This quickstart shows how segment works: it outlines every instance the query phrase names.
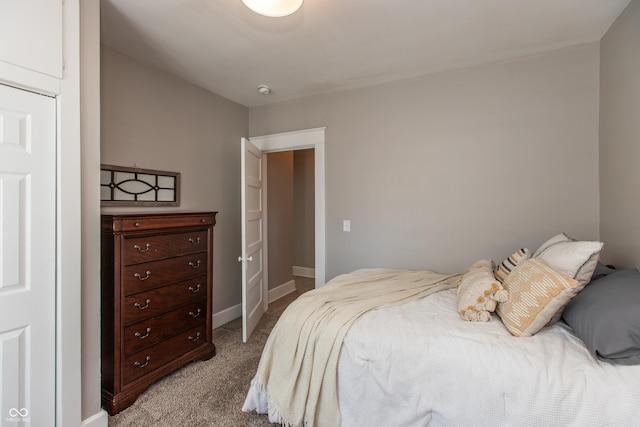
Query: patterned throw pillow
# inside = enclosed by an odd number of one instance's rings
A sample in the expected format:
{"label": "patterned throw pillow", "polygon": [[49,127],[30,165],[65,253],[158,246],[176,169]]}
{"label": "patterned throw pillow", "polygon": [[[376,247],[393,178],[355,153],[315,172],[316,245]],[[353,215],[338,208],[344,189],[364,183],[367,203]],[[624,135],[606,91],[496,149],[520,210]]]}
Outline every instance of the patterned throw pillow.
{"label": "patterned throw pillow", "polygon": [[491,317],[490,313],[494,311],[498,302],[507,300],[508,294],[496,279],[493,273],[494,262],[490,259],[483,259],[473,264],[463,275],[458,286],[457,293],[457,299],[458,309],[463,319],[471,321],[488,321]]}
{"label": "patterned throw pillow", "polygon": [[[546,242],[533,254],[543,260],[553,268],[564,273],[578,281],[578,285],[573,291],[572,298],[576,295],[590,282],[598,262],[600,253],[603,247],[603,243],[598,241],[577,241],[563,233],[553,237]],[[550,323],[553,323],[560,319],[563,310],[559,310],[553,317]]]}
{"label": "patterned throw pillow", "polygon": [[502,283],[503,283],[508,274],[521,262],[531,258],[531,253],[529,249],[525,248],[521,248],[516,251],[504,260],[496,269],[494,273],[496,278]]}
{"label": "patterned throw pillow", "polygon": [[524,337],[533,335],[549,323],[556,313],[566,305],[574,295],[574,290],[578,285],[578,281],[551,267],[543,260],[539,258],[532,258],[521,263],[508,275],[503,284],[504,288],[510,293],[508,301],[499,303],[496,311],[511,334]]}

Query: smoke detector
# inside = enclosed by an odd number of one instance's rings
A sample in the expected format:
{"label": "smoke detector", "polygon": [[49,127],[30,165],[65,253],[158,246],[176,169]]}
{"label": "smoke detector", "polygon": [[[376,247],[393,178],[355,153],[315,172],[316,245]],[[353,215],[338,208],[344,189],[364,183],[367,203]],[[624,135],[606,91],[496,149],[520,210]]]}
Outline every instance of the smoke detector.
{"label": "smoke detector", "polygon": [[263,95],[268,95],[271,93],[271,89],[269,86],[265,85],[259,85],[258,88],[258,92]]}

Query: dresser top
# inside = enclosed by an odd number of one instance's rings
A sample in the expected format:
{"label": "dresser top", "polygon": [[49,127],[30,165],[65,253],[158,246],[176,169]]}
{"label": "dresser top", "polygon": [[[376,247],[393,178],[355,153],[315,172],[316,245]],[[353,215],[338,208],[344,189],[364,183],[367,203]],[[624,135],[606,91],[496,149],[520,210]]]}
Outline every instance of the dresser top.
{"label": "dresser top", "polygon": [[146,211],[124,212],[120,210],[114,210],[104,209],[100,212],[102,217],[140,217],[173,216],[198,215],[214,215],[218,213],[218,211],[193,211],[189,210],[159,211]]}

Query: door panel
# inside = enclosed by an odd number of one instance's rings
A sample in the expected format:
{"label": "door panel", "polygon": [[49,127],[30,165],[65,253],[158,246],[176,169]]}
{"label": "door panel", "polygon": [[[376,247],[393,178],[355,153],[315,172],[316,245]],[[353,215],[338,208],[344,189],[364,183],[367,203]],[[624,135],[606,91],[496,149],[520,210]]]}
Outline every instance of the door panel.
{"label": "door panel", "polygon": [[262,152],[247,139],[241,138],[241,195],[242,227],[242,254],[239,260],[242,264],[243,328],[243,341],[246,342],[263,314],[265,297],[263,287],[263,218],[262,193],[263,189],[262,182]]}
{"label": "door panel", "polygon": [[0,351],[0,421],[36,425],[49,425],[55,418],[55,266],[56,242],[55,238],[56,150],[56,99],[0,85]]}

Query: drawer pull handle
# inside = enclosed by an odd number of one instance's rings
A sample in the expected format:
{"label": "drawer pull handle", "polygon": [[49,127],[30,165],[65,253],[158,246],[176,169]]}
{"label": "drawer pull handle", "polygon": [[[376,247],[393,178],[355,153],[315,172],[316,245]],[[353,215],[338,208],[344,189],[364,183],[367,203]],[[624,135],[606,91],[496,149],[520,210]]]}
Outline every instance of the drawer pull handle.
{"label": "drawer pull handle", "polygon": [[138,302],[134,303],[134,306],[139,309],[142,310],[148,308],[151,301],[150,299],[146,299],[145,303],[147,304],[143,306],[139,303]]}
{"label": "drawer pull handle", "polygon": [[145,246],[145,249],[142,249],[138,244],[134,245],[134,249],[136,249],[140,252],[143,253],[149,250],[151,246],[151,245],[147,243]]}
{"label": "drawer pull handle", "polygon": [[188,265],[195,269],[195,268],[199,268],[201,264],[201,261],[199,260],[198,259],[195,263],[191,261],[188,262]]}
{"label": "drawer pull handle", "polygon": [[134,336],[142,340],[143,339],[147,338],[150,335],[151,329],[152,328],[148,327],[146,329],[146,333],[147,334],[143,335],[139,332],[137,332],[133,335],[136,335]]}
{"label": "drawer pull handle", "polygon": [[195,314],[193,311],[191,311],[189,312],[189,316],[194,317],[194,318],[199,316],[200,315],[202,310],[199,308]]}
{"label": "drawer pull handle", "polygon": [[188,337],[189,340],[193,342],[197,341],[200,337],[201,333],[199,332],[198,331],[195,337],[191,336]]}
{"label": "drawer pull handle", "polygon": [[200,237],[195,238],[197,239],[189,238],[188,240],[191,244],[195,245],[200,243],[201,239]]}
{"label": "drawer pull handle", "polygon": [[205,219],[201,219],[201,221],[200,219],[201,223],[205,223],[208,221]]}
{"label": "drawer pull handle", "polygon": [[151,275],[151,271],[147,270],[146,272],[146,276],[144,277],[140,276],[142,275],[138,273],[136,273],[133,275],[137,278],[141,281],[147,280],[150,276]]}
{"label": "drawer pull handle", "polygon": [[200,283],[199,285],[198,283],[195,288],[191,286],[187,287],[189,288],[187,289],[193,293],[196,293],[200,291],[201,287]]}
{"label": "drawer pull handle", "polygon": [[140,368],[144,368],[145,367],[149,364],[150,360],[150,356],[146,356],[146,359],[144,363],[137,361],[134,362],[134,366],[136,366]]}
{"label": "drawer pull handle", "polygon": [[138,222],[137,222],[133,225],[136,227],[140,227],[140,223]]}

